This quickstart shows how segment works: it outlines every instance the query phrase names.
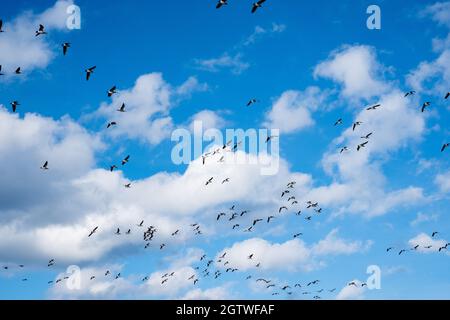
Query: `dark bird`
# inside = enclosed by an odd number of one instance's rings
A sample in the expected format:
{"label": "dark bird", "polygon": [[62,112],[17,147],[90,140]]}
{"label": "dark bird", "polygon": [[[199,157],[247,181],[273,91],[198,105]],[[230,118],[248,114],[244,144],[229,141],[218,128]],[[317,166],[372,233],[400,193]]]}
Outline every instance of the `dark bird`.
{"label": "dark bird", "polygon": [[360,121],[356,121],[353,125],[353,131],[355,131],[356,127],[361,125],[363,123]]}
{"label": "dark bird", "polygon": [[17,106],[21,105],[20,104],[18,101],[14,101],[9,104],[11,104],[13,113],[14,113],[16,112]]}
{"label": "dark bird", "polygon": [[448,92],[445,97],[446,98],[443,98],[447,100],[450,96],[450,92]]}
{"label": "dark bird", "polygon": [[121,107],[116,111],[120,112],[126,112],[125,109],[125,103],[122,103]]}
{"label": "dark bird", "polygon": [[272,136],[268,136],[266,139],[265,143],[268,143],[271,139],[276,138],[279,136],[270,135]]}
{"label": "dark bird", "polygon": [[92,73],[94,73],[94,71],[96,68],[96,66],[94,66],[85,70],[86,74],[86,78],[87,82],[89,80]]}
{"label": "dark bird", "polygon": [[254,3],[253,2],[252,11],[250,12],[254,13],[258,10],[257,9],[262,7],[262,4],[267,0],[260,0],[258,1]]}
{"label": "dark bird", "polygon": [[299,237],[304,234],[301,233],[297,233],[299,234],[296,234],[292,237],[297,238]]}
{"label": "dark bird", "polygon": [[124,165],[128,163],[130,158],[130,155],[127,155],[122,161],[122,163],[121,161],[122,165]]}
{"label": "dark bird", "polygon": [[160,250],[162,250],[166,245],[164,243],[160,245]]}
{"label": "dark bird", "polygon": [[39,28],[35,33],[36,38],[37,36],[47,34],[47,32],[45,32],[45,27],[41,24],[40,23]]}
{"label": "dark bird", "polygon": [[243,231],[246,232],[251,232],[253,227],[254,226],[250,226],[250,227]]}
{"label": "dark bird", "polygon": [[283,209],[287,210],[289,209],[285,206],[283,206],[279,208],[279,212],[280,214]]}
{"label": "dark bird", "polygon": [[224,213],[219,213],[216,220],[218,221],[220,218],[220,217],[225,216],[227,215]]}
{"label": "dark bird", "polygon": [[127,188],[131,188],[131,183],[127,183],[129,184],[125,184],[124,187]]}
{"label": "dark bird", "polygon": [[357,151],[361,150],[360,149],[365,147],[368,143],[368,141],[367,141],[363,143],[358,145],[357,147]]}
{"label": "dark bird", "polygon": [[386,252],[388,252],[394,249],[393,247],[390,247],[386,249]]}
{"label": "dark bird", "polygon": [[96,227],[92,230],[88,236],[89,237],[90,237],[98,230],[98,226]]}
{"label": "dark bird", "polygon": [[407,92],[404,96],[405,97],[411,96],[415,94],[417,92],[413,91],[411,91]]}
{"label": "dark bird", "polygon": [[284,195],[290,193],[290,191],[288,190],[286,190],[282,192],[281,197],[284,197]]}
{"label": "dark bird", "polygon": [[446,143],[442,146],[441,151],[442,152],[444,152],[446,148],[448,148],[450,145],[450,143]]}
{"label": "dark bird", "polygon": [[379,108],[380,106],[381,108],[381,104],[378,104],[367,108],[366,110],[370,111],[371,110],[375,110]]}
{"label": "dark bird", "polygon": [[262,221],[264,220],[262,219],[255,219],[253,222],[253,226],[257,225],[255,224]]}
{"label": "dark bird", "polygon": [[126,233],[128,235],[132,234],[131,233],[131,229],[128,229]]}
{"label": "dark bird", "polygon": [[172,233],[172,236],[174,236],[178,234],[180,230],[176,230],[176,231]]}
{"label": "dark bird", "polygon": [[429,107],[431,104],[431,102],[426,102],[422,105],[421,112],[423,113],[427,107]]}
{"label": "dark bird", "polygon": [[353,286],[357,287],[358,286],[356,282],[353,281],[349,283],[348,282],[348,286]]}
{"label": "dark bird", "polygon": [[230,178],[227,178],[223,180],[222,183],[223,184],[230,181]]}
{"label": "dark bird", "polygon": [[248,210],[245,210],[241,212],[240,215],[241,217],[245,214],[249,212]]}
{"label": "dark bird", "polygon": [[0,65],[0,76],[3,75],[5,75],[1,72],[2,66],[2,65]]}
{"label": "dark bird", "polygon": [[216,6],[216,9],[218,9],[225,5],[228,5],[228,0],[219,0]]}
{"label": "dark bird", "polygon": [[63,50],[63,55],[65,56],[67,53],[69,47],[70,49],[70,43],[67,42],[62,44]]}
{"label": "dark bird", "polygon": [[114,94],[117,93],[116,88],[116,86],[113,86],[112,88],[107,91],[108,97],[110,97]]}
{"label": "dark bird", "polygon": [[232,230],[233,228],[233,230],[241,225],[238,224],[234,224],[236,225],[233,225]]}
{"label": "dark bird", "polygon": [[91,281],[95,279],[96,277],[95,276],[91,276],[90,279]]}
{"label": "dark bird", "polygon": [[344,151],[348,151],[348,147],[345,146],[341,148],[340,153],[343,153]]}
{"label": "dark bird", "polygon": [[138,227],[142,227],[144,222],[144,220],[142,220],[138,225]]}
{"label": "dark bird", "polygon": [[253,258],[254,254],[250,254],[248,257],[248,259],[252,260],[251,259]]}
{"label": "dark bird", "polygon": [[363,139],[367,139],[368,140],[373,134],[373,132],[372,132],[360,138]]}
{"label": "dark bird", "polygon": [[432,233],[432,238],[433,238],[438,234],[440,233],[438,232],[436,232],[436,231]]}
{"label": "dark bird", "polygon": [[117,122],[113,121],[111,123],[110,121],[107,125],[107,129],[113,126],[117,125]]}
{"label": "dark bird", "polygon": [[334,126],[337,126],[343,124],[343,120],[344,119],[340,118],[334,123]]}
{"label": "dark bird", "polygon": [[117,228],[116,233],[114,234],[118,235],[122,234],[120,232],[120,228]]}
{"label": "dark bird", "polygon": [[205,184],[206,186],[212,183],[213,179],[213,177],[209,178],[207,182]]}
{"label": "dark bird", "polygon": [[112,165],[111,167],[110,165],[110,170],[112,173],[114,169],[117,169],[117,166],[116,165]]}
{"label": "dark bird", "polygon": [[267,219],[267,223],[270,223],[271,220],[275,218],[274,216],[269,216]]}
{"label": "dark bird", "polygon": [[247,106],[248,107],[258,102],[257,99],[252,99],[248,101]]}
{"label": "dark bird", "polygon": [[1,28],[3,28],[3,20],[0,19],[0,33],[3,33],[5,31]]}
{"label": "dark bird", "polygon": [[43,170],[48,170],[49,169],[48,166],[48,161],[47,161],[43,164],[43,166],[39,168]]}
{"label": "dark bird", "polygon": [[15,70],[15,74],[19,74],[18,75],[22,73],[21,71],[21,67],[19,67]]}
{"label": "dark bird", "polygon": [[402,255],[401,254],[406,252],[407,251],[403,249],[401,250],[400,251],[398,255]]}

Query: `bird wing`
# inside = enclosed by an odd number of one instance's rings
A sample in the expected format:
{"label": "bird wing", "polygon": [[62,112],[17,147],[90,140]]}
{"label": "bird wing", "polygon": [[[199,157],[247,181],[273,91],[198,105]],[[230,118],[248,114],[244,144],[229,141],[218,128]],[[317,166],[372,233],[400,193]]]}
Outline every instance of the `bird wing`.
{"label": "bird wing", "polygon": [[259,0],[257,3],[260,5],[266,1],[267,0]]}

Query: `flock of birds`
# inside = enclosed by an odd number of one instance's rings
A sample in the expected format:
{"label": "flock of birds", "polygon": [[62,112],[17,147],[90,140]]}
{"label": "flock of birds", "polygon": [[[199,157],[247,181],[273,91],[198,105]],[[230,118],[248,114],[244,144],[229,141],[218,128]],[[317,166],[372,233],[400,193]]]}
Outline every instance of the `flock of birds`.
{"label": "flock of birds", "polygon": [[[286,184],[280,195],[281,206],[271,215],[246,217],[250,215],[249,209],[237,209],[235,204],[226,210],[219,212],[215,218],[216,222],[225,224],[234,231],[253,232],[261,224],[269,224],[285,213],[293,212],[297,216],[304,214],[305,221],[311,221],[313,217],[322,214],[322,209],[318,202],[308,200],[302,209],[294,193],[296,182],[292,181]],[[335,292],[336,288],[330,289],[316,288],[322,281],[318,279],[299,283],[287,284],[283,282],[277,283],[273,280],[260,277],[256,274],[247,274],[245,280],[253,280],[266,288],[274,296],[285,294],[289,296],[298,293],[305,295],[311,295],[313,299],[321,299],[322,294]],[[194,269],[198,270],[199,274],[195,273],[185,280],[192,281],[193,285],[197,285],[201,278],[211,277],[218,280],[224,274],[239,272],[238,268],[227,258],[227,251],[216,259],[202,255]],[[115,231],[115,236],[130,235],[135,227],[143,235],[143,246],[146,250],[157,240],[158,228],[152,225],[145,227],[143,219],[133,227],[128,227],[122,230],[118,226]],[[219,162],[225,162],[225,152],[236,152],[242,142],[229,141],[221,147],[202,155],[202,162],[205,166],[208,160],[217,156]],[[361,136],[362,141],[355,147],[358,152],[366,147],[374,133],[370,132]],[[254,265],[255,270],[261,269],[261,263],[258,256],[250,251],[245,258]],[[204,186],[209,186],[217,180],[223,184],[230,183],[230,177],[209,177]],[[196,222],[188,224],[187,229],[197,236],[202,235],[201,225]],[[169,283],[177,271],[171,271],[161,276],[161,286]],[[96,65],[84,70],[86,81],[89,81],[96,70]],[[36,37],[47,35],[44,25],[40,24],[35,33]],[[25,269],[23,264],[2,266],[3,270]],[[96,226],[87,233],[87,238],[93,238],[100,230],[101,226]],[[251,12],[255,13],[266,0],[260,0],[252,4]],[[113,275],[110,270],[105,270],[103,276],[117,279],[121,278],[121,272]],[[71,275],[66,275],[51,281],[47,284],[57,284],[69,279]],[[72,45],[65,41],[62,45],[62,53],[65,57]],[[107,92],[107,96],[111,97],[118,92],[117,88],[114,84]],[[419,244],[412,248],[402,249],[397,254],[401,255],[409,251],[415,251],[419,249]],[[15,100],[10,103],[13,114],[21,104]],[[228,0],[219,0],[215,8],[219,9],[228,4]],[[351,127],[353,132],[364,124],[360,121],[355,121]],[[375,111],[383,106],[380,103],[366,108],[367,111]],[[155,246],[161,250],[167,247],[167,242],[160,241]],[[121,159],[122,167],[130,162],[130,154]],[[431,107],[431,102],[427,101],[421,107],[421,113]],[[256,98],[251,98],[245,106],[249,107],[259,102]],[[125,101],[116,111],[120,113],[127,112]],[[347,286],[367,286],[366,282],[359,284],[352,280]],[[171,232],[171,237],[178,237],[183,230],[178,229]],[[117,121],[111,121],[106,124],[107,129],[118,125]],[[56,261],[52,258],[47,263],[48,268],[55,267]],[[344,120],[340,118],[334,122],[334,126],[344,125]],[[45,161],[40,169],[49,171],[49,162]],[[450,242],[445,245],[436,249],[440,252],[448,249]],[[341,153],[350,151],[348,145],[339,148]],[[22,67],[16,67],[14,74],[18,75],[22,74]],[[303,232],[298,232],[292,235],[294,239],[303,236]],[[414,95],[416,91],[410,91],[404,94],[405,98]],[[446,143],[441,148],[442,153],[450,146],[450,143]],[[119,167],[114,164],[108,168],[112,172]],[[265,142],[267,143],[278,136],[268,136]],[[0,21],[0,33],[4,32],[2,19]],[[98,278],[98,275],[91,275],[89,279],[93,281]],[[150,275],[141,278],[143,282],[150,280]],[[395,247],[388,247],[386,252],[394,251]],[[131,189],[131,181],[123,186]],[[450,97],[450,91],[444,95],[446,100]],[[424,249],[433,249],[432,245],[424,247]],[[439,232],[432,232],[433,239]],[[0,76],[4,75],[0,64]],[[22,278],[21,281],[28,281],[28,278]],[[300,291],[295,291],[297,287]]]}

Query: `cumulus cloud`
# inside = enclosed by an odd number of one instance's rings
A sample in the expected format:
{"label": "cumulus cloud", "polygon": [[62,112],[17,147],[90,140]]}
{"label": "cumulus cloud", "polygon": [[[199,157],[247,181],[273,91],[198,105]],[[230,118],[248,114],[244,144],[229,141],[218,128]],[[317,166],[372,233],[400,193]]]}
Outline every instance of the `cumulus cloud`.
{"label": "cumulus cloud", "polygon": [[[198,82],[196,78],[192,77],[178,87],[173,87],[164,80],[162,74],[158,73],[149,73],[141,76],[137,79],[133,87],[128,89],[121,89],[112,99],[112,103],[102,103],[100,107],[93,116],[99,116],[105,118],[109,121],[114,121],[119,124],[111,129],[105,131],[105,134],[113,138],[123,136],[128,138],[135,139],[148,144],[155,145],[170,136],[174,126],[173,120],[170,114],[170,110],[177,101],[190,96],[193,92],[206,90],[207,86]],[[126,106],[126,112],[119,115],[116,111],[124,102]]]}
{"label": "cumulus cloud", "polygon": [[[420,233],[415,237],[409,240],[408,243],[411,247],[415,247],[415,246],[419,245],[418,249],[416,251],[420,253],[424,253],[427,254],[432,253],[439,252],[439,248],[443,247],[448,243],[449,243],[447,240],[441,239],[433,238],[427,234],[423,233]],[[428,247],[431,246],[431,248],[425,248]],[[447,254],[449,254],[447,251],[446,249]]]}
{"label": "cumulus cloud", "polygon": [[[66,20],[68,16],[66,12],[67,8],[74,3],[72,0],[57,0],[53,6],[40,13],[36,13],[29,11],[24,12],[11,21],[4,21],[3,28],[5,31],[0,38],[0,60],[6,76],[12,73],[16,68],[20,66],[24,73],[28,73],[35,69],[43,69],[49,64],[55,55],[53,46],[49,39],[53,31],[70,31],[66,27]],[[34,32],[39,26],[39,24],[44,24],[49,35],[36,38]]]}
{"label": "cumulus cloud", "polygon": [[386,91],[386,84],[380,78],[383,71],[383,66],[377,62],[375,50],[370,46],[360,46],[346,46],[332,53],[328,59],[317,65],[314,71],[314,76],[328,78],[342,85],[343,86],[342,95],[349,98],[370,98],[378,95]]}
{"label": "cumulus cloud", "polygon": [[303,92],[291,90],[285,92],[276,100],[271,109],[266,115],[266,121],[263,125],[269,128],[276,128],[280,129],[282,133],[292,133],[312,126],[315,124],[312,113],[319,108],[326,98],[326,94],[320,91],[320,89],[316,87],[309,87]]}
{"label": "cumulus cloud", "polygon": [[448,172],[441,173],[436,176],[434,181],[435,183],[438,187],[441,192],[446,193],[450,192],[450,171],[446,171]]}
{"label": "cumulus cloud", "polygon": [[203,130],[214,129],[219,129],[223,128],[226,123],[226,120],[221,117],[218,113],[218,112],[210,110],[203,110],[191,116],[191,122],[189,126],[190,130],[194,132],[194,126],[196,122],[200,122],[202,125]]}

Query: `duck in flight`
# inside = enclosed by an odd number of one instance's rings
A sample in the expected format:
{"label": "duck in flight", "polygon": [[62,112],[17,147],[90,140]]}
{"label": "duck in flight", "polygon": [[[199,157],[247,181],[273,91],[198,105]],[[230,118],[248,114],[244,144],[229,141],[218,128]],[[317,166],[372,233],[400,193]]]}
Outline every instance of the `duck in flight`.
{"label": "duck in flight", "polygon": [[425,102],[422,106],[421,110],[422,114],[426,109],[428,107],[431,105],[431,102]]}
{"label": "duck in flight", "polygon": [[94,66],[85,70],[86,74],[86,80],[88,81],[90,78],[92,73],[94,73],[94,71],[96,68],[96,66]]}
{"label": "duck in flight", "polygon": [[13,72],[18,75],[19,75],[23,72],[21,72],[21,67],[20,67],[16,68],[17,69]]}
{"label": "duck in flight", "polygon": [[207,182],[204,184],[207,186],[212,183],[213,179],[213,177],[209,178]]}
{"label": "duck in flight", "polygon": [[356,127],[361,125],[363,123],[360,121],[356,121],[353,125],[353,131],[355,131]]}
{"label": "duck in flight", "polygon": [[381,107],[381,104],[376,104],[376,105],[369,107],[366,109],[367,111],[379,109],[377,108]]}
{"label": "duck in flight", "polygon": [[90,237],[98,230],[98,226],[96,227],[92,230],[88,236],[89,237]]}
{"label": "duck in flight", "polygon": [[120,112],[126,112],[125,109],[125,103],[122,103],[121,107],[116,111]]}
{"label": "duck in flight", "polygon": [[48,161],[45,161],[45,162],[42,167],[39,168],[42,170],[48,170],[49,169],[48,166]]}
{"label": "duck in flight", "polygon": [[334,123],[334,126],[337,126],[343,124],[343,120],[344,119],[340,118]]}
{"label": "duck in flight", "polygon": [[117,122],[113,121],[111,123],[110,121],[107,125],[107,129],[113,126],[117,125]]}
{"label": "duck in flight", "polygon": [[228,5],[228,0],[219,0],[216,6],[216,9],[220,9],[222,6],[227,5]]}
{"label": "duck in flight", "polygon": [[415,95],[416,92],[414,91],[410,91],[406,93],[405,93],[404,97],[406,97],[410,96]]}
{"label": "duck in flight", "polygon": [[365,139],[368,140],[373,134],[373,132],[370,133],[362,137],[361,138],[361,139]]}
{"label": "duck in flight", "polygon": [[446,143],[442,146],[441,151],[442,152],[444,152],[450,145],[450,143]]}
{"label": "duck in flight", "polygon": [[17,101],[14,101],[9,104],[11,104],[13,113],[15,113],[17,109],[17,105],[18,106],[21,104]]}
{"label": "duck in flight", "polygon": [[117,93],[116,86],[114,86],[107,91],[108,97],[110,97],[114,94]]}
{"label": "duck in flight", "polygon": [[35,33],[35,35],[36,37],[40,35],[44,35],[48,33],[45,30],[45,29],[44,25],[40,24],[39,27],[39,28]]}
{"label": "duck in flight", "polygon": [[361,150],[360,149],[365,147],[368,143],[368,141],[367,141],[363,143],[358,145],[357,147],[357,151]]}
{"label": "duck in flight", "polygon": [[262,7],[262,4],[267,0],[260,0],[258,1],[254,3],[253,2],[252,11],[250,12],[254,13],[258,10],[257,9]]}
{"label": "duck in flight", "polygon": [[130,155],[127,155],[122,161],[122,163],[121,161],[122,165],[124,165],[128,163],[130,158]]}
{"label": "duck in flight", "polygon": [[249,100],[246,106],[249,107],[254,104],[258,102],[258,100],[254,98],[250,100]]}
{"label": "duck in flight", "polygon": [[67,53],[69,47],[70,49],[70,43],[66,42],[62,44],[63,52],[64,57]]}

